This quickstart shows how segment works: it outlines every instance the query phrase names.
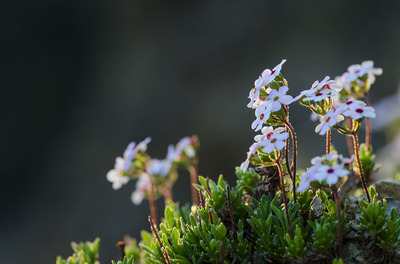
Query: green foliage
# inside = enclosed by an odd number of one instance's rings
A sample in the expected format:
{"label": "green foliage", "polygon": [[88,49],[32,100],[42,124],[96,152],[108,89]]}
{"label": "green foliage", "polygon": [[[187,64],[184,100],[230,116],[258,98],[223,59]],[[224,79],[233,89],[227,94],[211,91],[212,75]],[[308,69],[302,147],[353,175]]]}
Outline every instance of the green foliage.
{"label": "green foliage", "polygon": [[365,231],[369,234],[375,237],[382,232],[385,225],[388,219],[388,215],[386,213],[386,200],[380,201],[376,192],[372,186],[369,190],[372,199],[371,203],[367,203],[367,202],[361,199],[359,202],[361,215],[358,220],[360,221],[360,230]]}
{"label": "green foliage", "polygon": [[129,259],[125,256],[123,260],[124,261],[117,261],[119,262],[112,261],[112,264],[134,264],[134,258],[133,256],[129,257]]}
{"label": "green foliage", "polygon": [[343,264],[344,263],[342,259],[337,259],[335,258],[332,263],[333,264]]}
{"label": "green foliage", "polygon": [[308,221],[308,224],[313,228],[314,232],[312,238],[312,247],[321,252],[325,252],[334,247],[337,235],[337,225],[338,221],[328,216],[322,216],[319,221]]}
{"label": "green foliage", "polygon": [[[361,144],[359,148],[360,158],[361,165],[365,176],[367,181],[370,181],[370,177],[372,173],[378,171],[379,167],[375,162],[376,158],[375,154],[373,154],[372,149],[372,147],[368,148],[366,144]],[[357,164],[355,161],[354,169],[359,172],[359,169]]]}
{"label": "green foliage", "polygon": [[306,244],[304,239],[300,225],[296,225],[295,233],[293,239],[291,239],[291,237],[287,232],[285,236],[285,237],[287,244],[285,248],[287,256],[288,256],[294,259],[299,260],[303,259],[307,251],[307,247],[304,245]]}
{"label": "green foliage", "polygon": [[237,189],[240,191],[245,191],[245,192],[250,194],[254,193],[256,187],[260,180],[260,175],[255,172],[253,168],[249,168],[246,172],[244,172],[238,167],[236,167],[235,173],[238,178],[237,183]]}
{"label": "green foliage", "polygon": [[398,214],[396,210],[392,208],[389,219],[388,219],[385,227],[382,232],[380,232],[377,238],[380,246],[385,247],[389,249],[395,249],[399,246],[400,242],[400,219],[398,218]]}
{"label": "green foliage", "polygon": [[61,258],[63,257],[58,256],[56,260],[56,264],[98,264],[99,262],[97,261],[98,257],[99,246],[100,240],[101,239],[97,238],[92,242],[80,242],[79,244],[75,242],[71,242],[71,246],[74,252],[72,256],[71,256],[66,259]]}

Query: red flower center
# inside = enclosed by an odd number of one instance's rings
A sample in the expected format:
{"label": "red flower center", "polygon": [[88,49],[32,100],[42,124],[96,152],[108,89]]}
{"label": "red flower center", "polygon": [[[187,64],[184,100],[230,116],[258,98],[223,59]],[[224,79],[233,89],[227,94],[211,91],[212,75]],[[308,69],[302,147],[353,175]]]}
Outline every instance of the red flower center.
{"label": "red flower center", "polygon": [[335,170],[331,168],[326,171],[329,173],[333,173],[334,171]]}
{"label": "red flower center", "polygon": [[327,84],[322,87],[323,88],[328,88],[329,89],[331,87]]}
{"label": "red flower center", "polygon": [[353,101],[350,101],[346,102],[346,105],[349,105],[353,103]]}
{"label": "red flower center", "polygon": [[360,109],[359,109],[354,110],[358,113],[360,113],[360,114],[364,112],[364,110]]}
{"label": "red flower center", "polygon": [[318,93],[314,96],[321,96],[322,94],[323,93]]}
{"label": "red flower center", "polygon": [[270,133],[268,133],[266,137],[269,139],[271,135],[275,134],[272,132]]}
{"label": "red flower center", "polygon": [[261,114],[260,117],[260,119],[263,119],[264,118],[264,114]]}

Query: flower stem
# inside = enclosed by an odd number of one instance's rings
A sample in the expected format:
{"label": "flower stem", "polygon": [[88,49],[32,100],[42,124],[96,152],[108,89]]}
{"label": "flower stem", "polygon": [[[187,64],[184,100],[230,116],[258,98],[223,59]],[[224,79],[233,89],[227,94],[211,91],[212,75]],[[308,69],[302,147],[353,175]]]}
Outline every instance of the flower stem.
{"label": "flower stem", "polygon": [[157,211],[155,201],[154,189],[153,180],[151,176],[150,177],[150,185],[149,202],[151,215],[151,219],[156,226],[157,226]]}
{"label": "flower stem", "polygon": [[[366,128],[365,141],[367,148],[368,149],[369,149],[371,142],[371,120],[370,118],[366,118]],[[369,94],[368,92],[364,92],[364,96],[366,103],[367,106],[370,106],[371,104]]]}
{"label": "flower stem", "polygon": [[[297,147],[297,142],[296,137],[293,126],[292,126],[288,120],[284,120],[284,122],[286,126],[289,130],[291,135],[293,146],[293,175],[291,175],[293,186],[293,198],[295,204],[296,202],[296,179],[297,171],[296,173]],[[291,171],[290,166],[291,165],[287,164],[288,171]]]}
{"label": "flower stem", "polygon": [[356,133],[353,133],[352,135],[354,144],[355,156],[358,164],[360,177],[361,182],[366,194],[368,202],[369,204],[371,201],[370,194],[369,194],[364,176],[362,166],[360,159],[358,142],[358,138]]}
{"label": "flower stem", "polygon": [[285,190],[283,172],[282,167],[278,159],[276,162],[276,164],[278,168],[280,177],[281,185],[281,189],[283,196],[283,198],[285,206],[285,211],[288,223],[290,233],[292,240],[293,238],[293,230],[291,224],[290,218],[288,210],[288,203],[286,195],[286,191]]}
{"label": "flower stem", "polygon": [[338,226],[337,227],[337,242],[338,252],[339,258],[342,258],[343,247],[342,240],[343,242],[342,231],[342,223],[341,210],[339,196],[337,192],[337,190],[335,186],[333,186],[332,189],[336,205],[337,209]]}
{"label": "flower stem", "polygon": [[[352,137],[346,136],[346,142],[348,149],[350,158],[353,154],[354,156],[354,149],[353,142],[351,138]],[[352,127],[352,122],[350,117],[345,117],[345,123],[347,128],[350,129],[351,125]]]}
{"label": "flower stem", "polygon": [[188,169],[190,174],[191,182],[191,188],[192,200],[192,204],[197,206],[198,204],[199,206],[199,197],[197,194],[197,190],[194,185],[194,184],[198,184],[198,175],[196,166],[193,164],[191,164]]}
{"label": "flower stem", "polygon": [[328,129],[326,135],[326,154],[329,154],[331,149],[331,131],[332,130]]}

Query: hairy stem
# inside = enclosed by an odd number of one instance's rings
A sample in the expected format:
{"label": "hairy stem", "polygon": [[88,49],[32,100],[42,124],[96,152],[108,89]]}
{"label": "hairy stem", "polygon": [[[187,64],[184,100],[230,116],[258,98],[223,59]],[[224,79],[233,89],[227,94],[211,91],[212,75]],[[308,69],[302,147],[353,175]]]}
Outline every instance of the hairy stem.
{"label": "hairy stem", "polygon": [[[352,139],[350,136],[346,136],[346,142],[348,149],[350,158],[353,154],[354,156],[354,147]],[[345,123],[347,128],[350,129],[352,125],[352,122],[350,117],[345,117]]]}
{"label": "hairy stem", "polygon": [[149,176],[150,178],[150,185],[149,202],[151,215],[151,219],[157,226],[157,211],[155,201],[154,189],[153,180],[151,176]]}
{"label": "hairy stem", "polygon": [[285,190],[283,172],[282,167],[279,161],[277,159],[276,164],[277,165],[279,172],[281,185],[281,189],[285,206],[285,211],[288,223],[290,233],[292,240],[293,238],[293,230],[291,224],[290,218],[288,210],[288,203],[286,195],[286,190]]}
{"label": "hairy stem", "polygon": [[326,135],[326,154],[329,154],[331,149],[331,131],[332,130],[328,129]]}
{"label": "hairy stem", "polygon": [[370,194],[369,194],[364,175],[360,159],[358,142],[358,138],[356,133],[353,133],[352,135],[354,143],[355,156],[358,164],[360,177],[361,182],[367,197],[368,203],[372,202],[371,201]]}
{"label": "hairy stem", "polygon": [[191,164],[188,169],[190,174],[191,182],[192,205],[199,205],[199,197],[197,194],[197,190],[194,185],[197,184],[198,184],[198,175],[196,166],[193,164]]}
{"label": "hairy stem", "polygon": [[338,252],[339,258],[342,258],[343,247],[342,240],[343,242],[342,231],[342,223],[341,210],[339,196],[336,189],[335,185],[332,189],[336,205],[337,209],[338,226],[337,227],[337,242]]}
{"label": "hairy stem", "polygon": [[[293,177],[291,174],[293,185],[293,198],[295,204],[296,202],[296,179],[297,171],[296,173],[297,147],[297,142],[296,137],[293,126],[291,125],[289,121],[285,120],[284,121],[287,129],[289,129],[291,135],[293,147]],[[291,171],[290,166],[288,163],[287,166],[288,171]]]}
{"label": "hairy stem", "polygon": [[[369,149],[371,142],[371,120],[370,118],[366,118],[366,122],[365,141],[367,148],[368,149]],[[364,92],[364,96],[366,103],[367,106],[370,106],[371,104],[369,94],[368,92]]]}

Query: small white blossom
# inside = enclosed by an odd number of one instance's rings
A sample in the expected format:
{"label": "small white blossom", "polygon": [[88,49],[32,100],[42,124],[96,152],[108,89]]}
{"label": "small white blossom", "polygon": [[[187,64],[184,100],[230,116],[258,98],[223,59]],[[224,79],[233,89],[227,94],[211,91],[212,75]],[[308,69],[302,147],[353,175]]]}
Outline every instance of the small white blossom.
{"label": "small white blossom", "polygon": [[145,196],[146,192],[149,192],[151,187],[151,176],[147,173],[142,173],[139,177],[138,181],[136,183],[136,189],[132,194],[131,198],[132,202],[136,205],[138,205],[141,203]]}
{"label": "small white blossom", "polygon": [[281,105],[284,104],[285,105],[289,105],[293,100],[292,96],[286,94],[288,90],[288,88],[287,86],[283,86],[279,88],[279,90],[272,89],[268,97],[269,99],[272,103],[271,111],[274,112],[278,111],[281,109]]}
{"label": "small white blossom", "polygon": [[315,132],[320,134],[321,135],[325,135],[328,130],[329,130],[335,125],[344,119],[343,116],[340,115],[340,111],[334,109],[330,109],[326,114],[326,115],[321,118],[321,123],[315,128]]}
{"label": "small white blossom", "polygon": [[279,63],[276,67],[275,66],[271,72],[269,69],[264,70],[263,74],[267,77],[265,81],[265,85],[269,84],[270,83],[275,80],[275,78],[279,75],[282,68],[282,66],[286,61],[286,59],[283,59],[280,64]]}
{"label": "small white blossom", "polygon": [[323,165],[324,162],[332,162],[337,160],[338,159],[338,155],[333,151],[332,151],[327,154],[328,155],[314,157],[311,161],[311,165],[312,164],[315,166]]}
{"label": "small white blossom", "polygon": [[317,170],[314,175],[315,179],[319,181],[320,182],[326,181],[327,184],[335,184],[337,183],[339,178],[342,178],[350,173],[351,172],[345,169],[340,165],[338,164],[331,166],[326,165],[322,165],[318,166]]}
{"label": "small white blossom", "polygon": [[122,157],[117,157],[115,161],[114,169],[110,170],[107,174],[106,177],[108,181],[112,183],[112,187],[115,191],[116,190],[120,189],[123,185],[127,184],[130,179],[128,176],[124,176],[124,171],[125,161]]}
{"label": "small white blossom", "polygon": [[364,106],[366,107],[361,107],[351,108],[343,112],[343,116],[350,117],[355,120],[360,119],[365,117],[370,118],[375,118],[376,116],[375,111],[372,107],[368,106]]}
{"label": "small white blossom", "polygon": [[140,142],[137,146],[135,142],[131,142],[127,147],[124,152],[123,155],[124,162],[123,171],[128,171],[131,165],[131,163],[134,158],[139,151],[146,151],[148,143],[151,142],[151,138],[149,137],[146,138],[146,139],[141,142]]}
{"label": "small white blossom", "polygon": [[263,103],[258,106],[255,112],[256,117],[257,117],[255,121],[252,123],[251,128],[256,131],[259,131],[262,127],[263,124],[267,121],[270,116],[272,107],[272,105],[271,101],[264,101]]}
{"label": "small white blossom", "polygon": [[154,175],[159,175],[164,177],[168,174],[170,170],[172,165],[172,161],[167,159],[160,160],[158,159],[152,159],[149,164],[149,166],[147,170],[149,174]]}
{"label": "small white blossom", "polygon": [[343,88],[341,84],[333,80],[330,80],[330,76],[326,76],[321,82],[317,81],[315,81],[311,87],[311,89],[300,92],[292,101],[296,101],[302,98],[303,101],[315,101],[317,102],[323,100],[323,99],[335,96],[339,91]]}
{"label": "small white blossom", "polygon": [[300,184],[297,188],[296,191],[299,192],[303,192],[309,188],[310,187],[310,183],[316,180],[314,176],[315,172],[317,169],[317,167],[316,166],[312,166],[309,170],[303,173],[300,178],[301,179],[301,183]]}
{"label": "small white blossom", "polygon": [[241,164],[240,168],[243,172],[247,171],[247,169],[249,165],[250,160],[252,157],[256,152],[259,146],[258,143],[254,143],[249,147],[249,151],[247,153],[247,157],[245,161]]}
{"label": "small white blossom", "polygon": [[371,60],[367,61],[365,61],[360,64],[362,65],[358,64],[352,65],[348,67],[348,72],[344,76],[345,81],[350,82],[352,82],[359,78],[365,76],[363,75],[367,74],[367,82],[372,85],[375,81],[375,76],[377,76],[381,75],[383,71],[382,70],[381,68],[374,68],[373,66],[374,62]]}
{"label": "small white blossom", "polygon": [[280,133],[270,133],[264,138],[260,141],[259,140],[259,145],[264,147],[261,152],[268,153],[274,151],[274,149],[281,150],[286,146],[286,144],[285,140],[289,137],[289,133],[287,132],[284,132]]}
{"label": "small white blossom", "polygon": [[341,162],[344,167],[350,167],[354,161],[355,157],[353,154],[350,158],[347,158],[342,155],[339,155],[339,158]]}

